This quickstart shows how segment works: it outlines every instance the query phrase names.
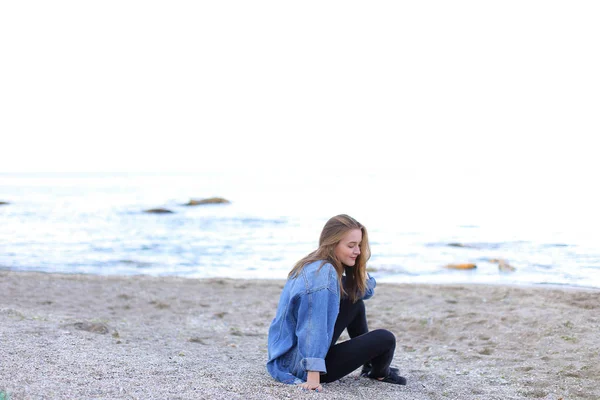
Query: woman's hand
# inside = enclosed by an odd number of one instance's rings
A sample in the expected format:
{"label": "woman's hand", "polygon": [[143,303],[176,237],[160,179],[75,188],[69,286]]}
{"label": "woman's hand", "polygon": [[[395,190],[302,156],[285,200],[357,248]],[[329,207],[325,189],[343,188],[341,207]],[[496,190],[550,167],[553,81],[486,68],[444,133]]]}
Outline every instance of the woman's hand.
{"label": "woman's hand", "polygon": [[320,383],[316,383],[304,382],[306,383],[299,384],[300,387],[306,390],[314,390],[318,392],[320,392],[323,390],[321,385]]}
{"label": "woman's hand", "polygon": [[308,371],[307,382],[297,385],[299,386],[303,389],[308,390],[314,390],[320,393],[323,389],[320,383],[320,373],[317,371]]}

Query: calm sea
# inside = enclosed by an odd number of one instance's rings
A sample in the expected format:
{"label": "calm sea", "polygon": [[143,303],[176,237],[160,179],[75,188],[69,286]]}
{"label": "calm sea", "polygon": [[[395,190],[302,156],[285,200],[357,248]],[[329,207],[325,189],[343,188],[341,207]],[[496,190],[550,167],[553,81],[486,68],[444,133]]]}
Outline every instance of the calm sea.
{"label": "calm sea", "polygon": [[[369,264],[377,280],[391,282],[551,284],[600,287],[600,251],[597,244],[598,215],[595,200],[570,190],[568,195],[551,182],[530,182],[528,178],[509,183],[490,177],[427,176],[397,171],[320,173],[282,170],[265,172],[215,172],[179,174],[74,173],[66,174],[0,174],[0,200],[11,204],[0,206],[0,268],[12,270],[100,274],[123,274],[174,275],[190,277],[283,278],[298,259],[316,248],[320,230],[329,217],[342,213],[350,214],[368,227],[373,255]],[[187,207],[183,205],[191,198],[203,198],[213,196],[226,197],[232,204]],[[451,263],[476,263],[477,269],[468,271],[447,270],[444,266]],[[506,259],[516,270],[510,273],[501,271],[490,259]],[[147,214],[142,210],[165,206],[172,214]]]}

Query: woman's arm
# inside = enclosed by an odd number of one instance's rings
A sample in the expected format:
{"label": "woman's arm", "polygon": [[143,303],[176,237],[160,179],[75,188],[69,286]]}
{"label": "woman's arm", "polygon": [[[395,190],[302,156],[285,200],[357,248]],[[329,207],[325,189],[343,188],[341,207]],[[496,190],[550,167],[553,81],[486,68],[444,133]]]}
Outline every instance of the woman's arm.
{"label": "woman's arm", "polygon": [[371,274],[367,273],[366,288],[364,296],[363,295],[363,300],[366,300],[374,296],[374,290],[376,286],[376,282],[374,278],[369,275]]}
{"label": "woman's arm", "polygon": [[317,290],[303,294],[300,300],[296,330],[299,351],[304,357],[300,363],[307,373],[307,382],[300,385],[304,388],[320,390],[320,373],[326,373],[325,357],[331,344],[333,330],[339,309],[339,293],[324,287]]}

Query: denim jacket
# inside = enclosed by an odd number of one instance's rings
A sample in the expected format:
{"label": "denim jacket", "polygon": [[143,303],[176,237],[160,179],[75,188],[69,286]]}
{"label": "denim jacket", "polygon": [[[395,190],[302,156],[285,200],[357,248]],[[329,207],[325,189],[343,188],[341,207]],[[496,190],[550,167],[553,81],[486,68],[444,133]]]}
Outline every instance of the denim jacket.
{"label": "denim jacket", "polygon": [[[270,326],[268,334],[268,356],[267,369],[273,378],[284,383],[292,384],[306,381],[308,371],[318,371],[326,374],[325,357],[330,347],[340,304],[340,289],[336,270],[329,262],[317,261],[305,265],[297,277],[288,279],[283,289],[275,317]],[[372,298],[376,282],[369,275],[364,299]]]}

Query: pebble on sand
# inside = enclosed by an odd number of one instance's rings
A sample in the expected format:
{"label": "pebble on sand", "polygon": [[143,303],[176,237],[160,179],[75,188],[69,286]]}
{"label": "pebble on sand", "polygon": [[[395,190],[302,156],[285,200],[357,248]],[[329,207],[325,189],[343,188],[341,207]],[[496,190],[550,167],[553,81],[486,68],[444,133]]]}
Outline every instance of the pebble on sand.
{"label": "pebble on sand", "polygon": [[107,334],[109,332],[109,328],[106,325],[102,323],[84,322],[76,322],[78,323],[74,323],[74,327],[79,330],[82,330],[95,333],[103,334]]}

